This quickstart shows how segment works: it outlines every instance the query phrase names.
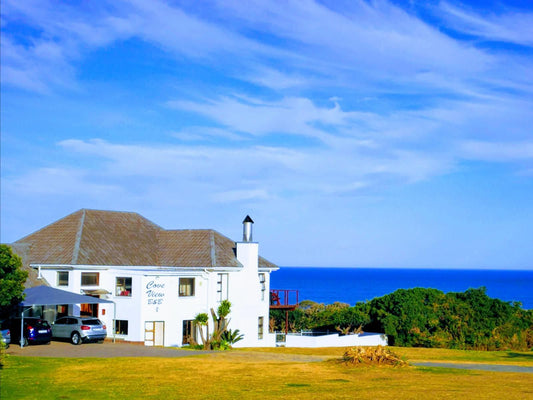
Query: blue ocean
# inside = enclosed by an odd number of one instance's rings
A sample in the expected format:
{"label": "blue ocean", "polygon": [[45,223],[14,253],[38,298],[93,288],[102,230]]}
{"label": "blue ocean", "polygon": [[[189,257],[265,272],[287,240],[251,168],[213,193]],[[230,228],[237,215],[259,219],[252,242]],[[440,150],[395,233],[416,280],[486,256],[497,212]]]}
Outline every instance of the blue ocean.
{"label": "blue ocean", "polygon": [[290,289],[299,291],[299,300],[312,300],[316,302],[328,304],[338,301],[353,305],[357,302],[370,300],[391,293],[400,288],[406,289],[415,287],[434,288],[446,292],[462,292],[470,288],[478,288],[484,285],[488,296],[506,301],[519,301],[525,309],[533,309],[533,270],[477,270],[411,269],[354,268],[311,267],[282,267],[271,274],[271,289]]}

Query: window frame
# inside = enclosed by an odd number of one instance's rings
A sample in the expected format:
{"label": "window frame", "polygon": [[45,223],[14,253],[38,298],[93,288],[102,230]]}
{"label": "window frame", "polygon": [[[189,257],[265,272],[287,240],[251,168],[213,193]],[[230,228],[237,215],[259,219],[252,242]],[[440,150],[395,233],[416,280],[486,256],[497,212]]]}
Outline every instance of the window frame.
{"label": "window frame", "polygon": [[[61,287],[65,286],[69,286],[69,278],[70,276],[69,271],[57,271],[57,284],[58,288],[60,285]],[[63,280],[59,277],[64,274],[66,274],[66,284],[61,282],[64,282],[64,278]]]}
{"label": "window frame", "polygon": [[259,316],[258,319],[258,339],[261,340],[264,338],[264,318],[263,316]]}
{"label": "window frame", "polygon": [[[99,286],[99,277],[100,273],[98,272],[82,272],[81,275],[81,286]],[[96,283],[84,283],[84,277],[86,278],[90,276],[95,276],[96,278]]]}
{"label": "window frame", "polygon": [[229,274],[227,273],[218,273],[217,276],[217,299],[220,303],[224,300],[228,300],[229,294]]}
{"label": "window frame", "polygon": [[[117,335],[122,335],[127,336],[129,331],[129,320],[122,320],[114,319],[113,322],[113,332]],[[125,333],[123,332],[119,332],[119,330],[122,331],[124,330],[125,327]],[[118,322],[118,327],[123,329],[117,329],[117,324]],[[121,326],[124,325],[126,326]]]}
{"label": "window frame", "polygon": [[196,327],[194,323],[194,320],[183,320],[182,323],[182,345],[189,345],[191,344],[188,339],[190,338],[194,342],[196,342]]}
{"label": "window frame", "polygon": [[[118,276],[116,277],[115,278],[115,296],[118,297],[132,297],[132,277]],[[122,281],[124,282],[119,284],[119,280],[124,280]],[[129,286],[127,282],[127,281],[129,280]]]}
{"label": "window frame", "polygon": [[[195,296],[195,292],[196,280],[194,277],[180,277],[178,283],[178,297],[193,297]],[[182,292],[182,286],[183,288],[190,287],[190,292],[189,294],[189,290],[183,290]],[[188,283],[184,282],[188,280]]]}
{"label": "window frame", "polygon": [[259,276],[259,280],[261,287],[261,301],[263,301],[265,300],[266,288],[266,274],[264,273],[259,273],[258,276]]}

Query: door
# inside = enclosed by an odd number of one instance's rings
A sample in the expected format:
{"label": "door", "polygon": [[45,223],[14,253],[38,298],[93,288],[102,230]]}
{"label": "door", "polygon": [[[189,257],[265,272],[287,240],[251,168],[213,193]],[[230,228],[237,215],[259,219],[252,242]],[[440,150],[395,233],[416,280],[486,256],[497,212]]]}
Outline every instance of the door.
{"label": "door", "polygon": [[146,346],[164,346],[164,321],[145,321],[145,330],[144,341]]}

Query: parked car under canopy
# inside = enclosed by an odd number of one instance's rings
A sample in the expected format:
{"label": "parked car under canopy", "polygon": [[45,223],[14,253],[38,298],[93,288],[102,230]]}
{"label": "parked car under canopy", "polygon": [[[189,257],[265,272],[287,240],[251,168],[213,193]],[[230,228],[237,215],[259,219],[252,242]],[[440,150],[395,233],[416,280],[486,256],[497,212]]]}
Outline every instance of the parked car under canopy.
{"label": "parked car under canopy", "polygon": [[34,306],[47,306],[71,304],[86,304],[109,303],[115,303],[112,301],[85,295],[80,295],[70,292],[45,286],[37,286],[35,287],[29,288],[24,291],[25,295],[24,301],[19,304],[22,308],[21,318],[23,322],[25,311]]}

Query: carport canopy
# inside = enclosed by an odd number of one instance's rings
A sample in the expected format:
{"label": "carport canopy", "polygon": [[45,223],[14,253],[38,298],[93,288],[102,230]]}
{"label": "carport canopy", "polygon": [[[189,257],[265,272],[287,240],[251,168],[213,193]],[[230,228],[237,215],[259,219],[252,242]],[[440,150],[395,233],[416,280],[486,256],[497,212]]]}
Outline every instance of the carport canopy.
{"label": "carport canopy", "polygon": [[85,295],[81,295],[66,291],[46,286],[38,286],[30,288],[24,290],[25,299],[19,304],[24,307],[40,305],[54,305],[79,304],[113,303],[113,301],[107,300]]}

